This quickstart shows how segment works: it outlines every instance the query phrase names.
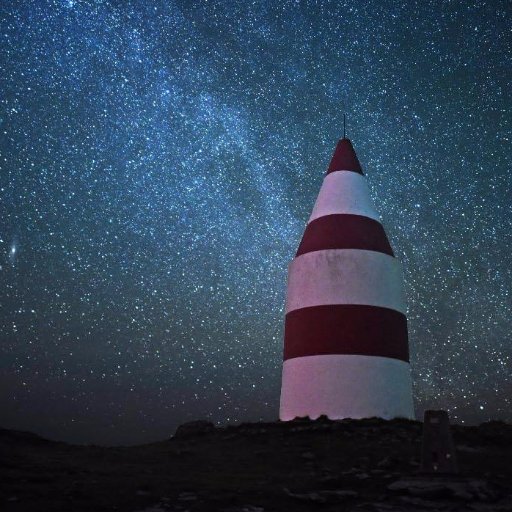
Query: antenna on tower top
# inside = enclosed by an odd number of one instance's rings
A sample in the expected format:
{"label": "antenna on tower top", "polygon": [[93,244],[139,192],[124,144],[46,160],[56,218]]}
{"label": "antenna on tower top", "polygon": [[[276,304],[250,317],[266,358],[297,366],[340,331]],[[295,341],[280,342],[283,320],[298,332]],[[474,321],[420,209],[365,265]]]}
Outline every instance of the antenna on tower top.
{"label": "antenna on tower top", "polygon": [[344,113],[343,118],[343,138],[346,138],[346,116]]}

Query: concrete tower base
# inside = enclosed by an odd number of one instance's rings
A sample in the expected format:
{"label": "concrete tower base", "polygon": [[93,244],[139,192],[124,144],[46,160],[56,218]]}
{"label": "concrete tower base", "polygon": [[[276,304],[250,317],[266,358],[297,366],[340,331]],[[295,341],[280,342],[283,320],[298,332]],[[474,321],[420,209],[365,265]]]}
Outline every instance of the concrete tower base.
{"label": "concrete tower base", "polygon": [[280,420],[286,421],[305,416],[315,419],[323,414],[332,419],[379,417],[389,419],[400,417],[414,420],[414,411],[411,391],[412,383],[409,363],[393,358],[370,356],[328,354],[289,359],[284,362],[280,406]]}

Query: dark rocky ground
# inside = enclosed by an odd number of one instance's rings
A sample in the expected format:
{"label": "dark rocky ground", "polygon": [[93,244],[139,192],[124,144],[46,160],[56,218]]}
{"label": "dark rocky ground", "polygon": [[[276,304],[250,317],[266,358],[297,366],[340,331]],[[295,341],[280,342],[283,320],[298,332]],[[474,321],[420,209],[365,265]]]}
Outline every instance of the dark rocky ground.
{"label": "dark rocky ground", "polygon": [[216,429],[202,425],[182,428],[170,440],[134,447],[115,447],[77,446],[45,440],[33,434],[0,429],[0,508],[1,512],[72,511],[138,511],[153,512],[176,511],[224,511],[228,512],[289,511],[512,511],[512,425],[494,421],[475,427],[451,426],[461,473],[458,477],[426,476],[419,473],[422,432],[422,423],[402,420],[347,420],[336,422],[321,419],[316,421],[298,420],[287,423],[256,423]]}

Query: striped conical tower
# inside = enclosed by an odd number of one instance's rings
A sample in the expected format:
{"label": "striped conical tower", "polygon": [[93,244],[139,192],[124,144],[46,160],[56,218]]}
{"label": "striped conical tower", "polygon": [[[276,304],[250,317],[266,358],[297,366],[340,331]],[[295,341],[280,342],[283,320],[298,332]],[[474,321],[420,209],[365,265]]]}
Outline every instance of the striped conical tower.
{"label": "striped conical tower", "polygon": [[284,355],[280,409],[280,419],[285,421],[307,416],[313,419],[325,414],[332,419],[373,417],[389,418],[398,417],[413,418],[412,387],[409,362],[406,312],[401,267],[394,254],[370,197],[369,190],[356,154],[349,139],[343,138],[338,143],[296,255],[289,268],[286,308]]}

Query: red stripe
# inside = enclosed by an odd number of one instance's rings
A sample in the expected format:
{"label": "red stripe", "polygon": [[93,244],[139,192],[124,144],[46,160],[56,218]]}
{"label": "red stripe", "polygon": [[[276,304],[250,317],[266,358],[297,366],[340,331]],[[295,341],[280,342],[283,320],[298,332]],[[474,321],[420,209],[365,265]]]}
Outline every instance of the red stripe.
{"label": "red stripe", "polygon": [[296,254],[296,256],[313,251],[329,249],[360,249],[380,252],[394,256],[385,232],[380,222],[365,216],[346,214],[333,214],[319,217],[308,224]]}
{"label": "red stripe", "polygon": [[327,173],[343,170],[356,172],[360,174],[363,174],[361,167],[354,149],[349,139],[345,138],[339,140],[331,160]]}
{"label": "red stripe", "polygon": [[387,357],[409,362],[408,345],[407,322],[405,315],[392,309],[363,305],[325,305],[298,309],[287,314],[285,322],[285,343],[284,356],[285,360],[298,357],[327,354],[354,354]]}

